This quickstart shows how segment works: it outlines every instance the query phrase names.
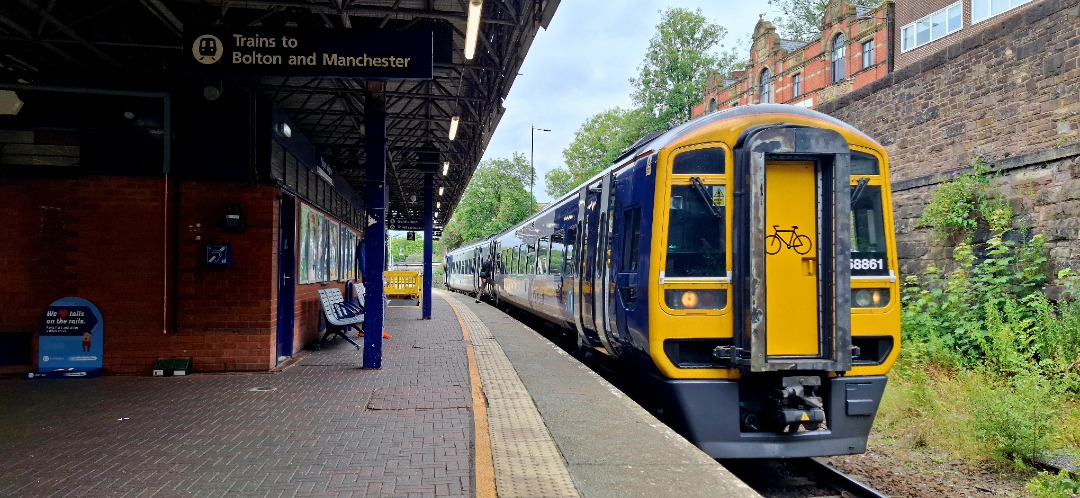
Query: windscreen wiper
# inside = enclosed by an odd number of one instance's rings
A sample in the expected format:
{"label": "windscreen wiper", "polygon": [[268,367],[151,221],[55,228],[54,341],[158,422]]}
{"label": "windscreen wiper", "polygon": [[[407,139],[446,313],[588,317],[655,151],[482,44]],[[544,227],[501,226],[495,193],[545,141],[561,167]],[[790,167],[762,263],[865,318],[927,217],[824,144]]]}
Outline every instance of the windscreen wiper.
{"label": "windscreen wiper", "polygon": [[858,178],[856,187],[852,191],[850,197],[850,204],[853,210],[856,203],[859,199],[864,191],[870,179],[866,177]]}
{"label": "windscreen wiper", "polygon": [[698,177],[691,177],[690,179],[695,189],[699,194],[705,204],[713,215],[719,218],[722,216],[722,212],[718,207],[714,205],[712,197],[708,192],[702,180]]}

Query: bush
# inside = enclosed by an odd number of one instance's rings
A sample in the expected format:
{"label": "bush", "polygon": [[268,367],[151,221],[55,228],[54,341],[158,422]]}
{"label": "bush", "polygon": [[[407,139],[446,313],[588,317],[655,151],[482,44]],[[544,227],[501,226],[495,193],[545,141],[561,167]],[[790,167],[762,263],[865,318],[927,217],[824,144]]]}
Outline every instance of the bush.
{"label": "bush", "polygon": [[[1069,442],[1080,447],[1080,432],[1069,433],[1069,427],[1057,428],[1054,423],[1064,418],[1074,421],[1076,417],[1063,412],[1080,394],[1080,276],[1070,270],[1060,271],[1056,282],[1061,290],[1058,303],[1045,297],[1047,250],[1043,236],[1008,230],[1012,214],[1005,199],[990,192],[988,172],[993,166],[977,158],[972,172],[940,185],[919,222],[942,236],[965,235],[953,251],[953,260],[946,271],[932,265],[920,276],[907,276],[901,293],[903,350],[895,374],[905,382],[895,391],[908,419],[929,425],[911,433],[917,445],[933,440],[953,450],[966,443],[961,438],[975,438],[982,446],[968,449],[1000,459],[1023,459],[1055,449],[1053,445]],[[1039,493],[1076,492],[1071,480],[1050,477],[1032,483]],[[980,242],[973,239],[977,229],[985,236]],[[949,428],[958,438],[950,441]]]}
{"label": "bush", "polygon": [[1067,471],[1063,470],[1056,475],[1045,472],[1040,472],[1025,488],[1036,498],[1068,498],[1080,496],[1080,483],[1073,479]]}
{"label": "bush", "polygon": [[981,156],[974,156],[971,172],[955,174],[952,180],[945,182],[932,194],[930,202],[919,221],[918,226],[932,228],[939,239],[955,235],[965,235],[968,239],[981,225],[994,232],[1001,232],[1008,229],[1012,218],[1012,211],[1008,201],[990,191],[990,171],[996,166]]}
{"label": "bush", "polygon": [[1060,413],[1057,408],[1063,400],[1059,393],[1052,387],[1050,382],[1036,372],[1024,371],[1014,376],[1004,385],[989,382],[972,392],[971,427],[978,438],[994,456],[1001,458],[1029,458],[1052,449],[1051,436]]}

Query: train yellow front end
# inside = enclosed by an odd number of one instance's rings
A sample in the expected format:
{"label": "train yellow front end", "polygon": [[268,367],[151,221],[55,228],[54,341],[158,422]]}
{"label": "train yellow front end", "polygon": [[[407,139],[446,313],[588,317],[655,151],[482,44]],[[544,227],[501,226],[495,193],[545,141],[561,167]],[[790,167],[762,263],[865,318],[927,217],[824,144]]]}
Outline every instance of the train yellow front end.
{"label": "train yellow front end", "polygon": [[798,457],[862,452],[886,382],[886,375],[900,352],[900,303],[887,156],[884,148],[858,130],[824,115],[789,106],[761,105],[709,115],[674,131],[653,147],[655,184],[650,263],[648,285],[648,350],[660,388],[665,420],[710,455],[719,458]]}

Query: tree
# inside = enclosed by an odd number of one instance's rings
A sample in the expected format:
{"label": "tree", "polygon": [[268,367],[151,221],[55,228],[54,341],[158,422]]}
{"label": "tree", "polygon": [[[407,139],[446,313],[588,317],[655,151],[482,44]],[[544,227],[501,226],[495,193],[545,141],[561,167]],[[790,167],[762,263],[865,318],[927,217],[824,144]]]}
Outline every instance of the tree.
{"label": "tree", "polygon": [[[782,14],[771,20],[781,37],[785,39],[803,41],[809,41],[821,34],[823,20],[829,0],[769,0],[769,5],[778,8]],[[872,6],[880,4],[883,0],[849,0],[852,4],[863,6]]]}
{"label": "tree", "polygon": [[483,161],[477,168],[458,205],[444,230],[442,239],[446,247],[455,248],[465,243],[482,239],[509,227],[527,218],[535,210],[535,202],[528,190],[531,170],[529,162],[523,154],[515,153],[511,159],[494,159]]}
{"label": "tree", "polygon": [[615,108],[590,116],[575,134],[574,141],[562,152],[566,166],[549,172],[545,175],[546,192],[556,199],[612,164],[622,151],[639,139],[647,132],[648,114],[641,109],[627,110]]}
{"label": "tree", "polygon": [[[414,240],[409,240],[403,235],[393,235],[391,244],[393,253],[392,257],[395,262],[405,261],[412,263],[423,263],[423,255],[424,241],[422,232],[417,232],[417,238]],[[443,250],[443,239],[432,241],[433,248],[432,252],[433,260],[437,262],[442,258]]]}
{"label": "tree", "polygon": [[633,86],[632,99],[637,105],[651,114],[650,129],[658,129],[668,124],[677,125],[689,120],[694,106],[700,103],[708,73],[713,70],[727,75],[739,60],[734,49],[723,52],[723,45],[719,42],[727,35],[727,30],[721,26],[707,21],[699,9],[692,11],[681,8],[669,8],[662,12],[662,18],[652,39],[639,69],[640,77],[630,79]]}

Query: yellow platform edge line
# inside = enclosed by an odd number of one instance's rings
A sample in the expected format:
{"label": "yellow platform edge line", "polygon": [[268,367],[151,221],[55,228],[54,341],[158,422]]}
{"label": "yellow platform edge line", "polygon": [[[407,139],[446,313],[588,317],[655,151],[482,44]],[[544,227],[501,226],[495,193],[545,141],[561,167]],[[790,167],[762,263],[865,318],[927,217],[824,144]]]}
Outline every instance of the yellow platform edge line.
{"label": "yellow platform edge line", "polygon": [[449,304],[458,320],[466,347],[473,405],[474,427],[474,450],[475,494],[476,498],[497,498],[493,456],[489,433],[487,407],[483,394],[482,383],[473,348],[470,342],[469,331],[456,307],[452,301],[443,296],[438,296]]}

